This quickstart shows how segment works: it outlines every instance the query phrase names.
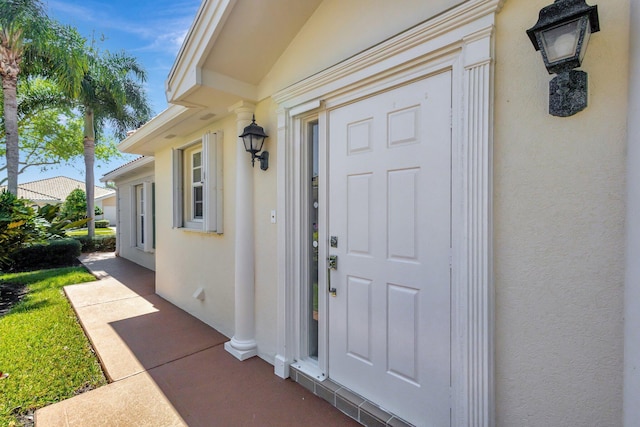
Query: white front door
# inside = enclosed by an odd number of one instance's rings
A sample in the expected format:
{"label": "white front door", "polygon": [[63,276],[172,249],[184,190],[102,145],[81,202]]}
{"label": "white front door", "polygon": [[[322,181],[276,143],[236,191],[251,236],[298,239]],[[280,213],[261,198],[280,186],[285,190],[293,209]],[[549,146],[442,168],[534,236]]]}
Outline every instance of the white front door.
{"label": "white front door", "polygon": [[337,257],[337,268],[329,272],[330,284],[337,292],[329,298],[329,376],[335,381],[416,425],[445,426],[450,424],[451,316],[451,271],[450,267],[451,225],[451,72],[447,71],[330,111],[328,119],[329,179],[329,235],[337,237],[328,254]]}

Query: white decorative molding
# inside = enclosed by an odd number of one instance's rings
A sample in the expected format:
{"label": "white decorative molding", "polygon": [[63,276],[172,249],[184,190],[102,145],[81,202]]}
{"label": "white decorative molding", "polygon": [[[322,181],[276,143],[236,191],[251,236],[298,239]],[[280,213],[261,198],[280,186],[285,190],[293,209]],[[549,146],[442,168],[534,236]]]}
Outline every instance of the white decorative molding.
{"label": "white decorative molding", "polygon": [[295,343],[294,338],[300,333],[295,331],[296,303],[296,290],[293,284],[299,282],[296,277],[300,258],[298,245],[295,240],[296,232],[296,205],[298,201],[296,189],[296,164],[295,149],[292,145],[292,136],[288,134],[290,119],[289,113],[285,108],[277,111],[277,121],[278,125],[277,134],[278,147],[277,166],[278,195],[277,209],[279,217],[278,238],[278,258],[277,339],[277,349],[278,353],[275,358],[275,374],[286,379],[289,375],[289,367],[293,360]]}
{"label": "white decorative molding", "polygon": [[278,350],[276,372],[284,375],[299,345],[301,331],[295,320],[299,318],[300,303],[297,288],[300,278],[300,235],[299,220],[301,199],[300,170],[301,116],[313,105],[319,105],[321,112],[392,87],[398,86],[443,70],[452,70],[453,80],[452,159],[452,246],[452,377],[451,392],[452,426],[491,427],[495,425],[494,380],[494,316],[492,230],[492,180],[494,24],[496,14],[501,8],[505,0],[471,0],[431,20],[327,70],[317,74],[274,95],[273,99],[281,106],[278,116],[278,185],[279,213],[286,215],[278,234],[279,263],[278,306]]}
{"label": "white decorative molding", "polygon": [[463,38],[479,29],[493,25],[493,16],[501,10],[505,0],[470,0],[437,16],[432,19],[323,71],[316,74],[271,96],[277,104],[289,108],[295,108],[313,99],[323,98],[331,92],[341,90],[355,83],[361,84],[363,80],[377,74],[388,71],[401,62],[409,62],[426,55],[437,53],[438,50],[460,43]]}
{"label": "white decorative molding", "polygon": [[[464,93],[461,142],[462,179],[458,201],[462,219],[461,228],[457,232],[463,234],[454,236],[454,273],[456,318],[455,323],[458,348],[456,352],[459,356],[454,362],[460,366],[454,370],[454,397],[453,401],[454,425],[476,427],[495,425],[494,407],[493,314],[492,230],[492,73],[490,56],[479,62],[471,56],[471,65],[464,67]],[[485,32],[486,38],[478,40],[490,46],[490,35]]]}
{"label": "white decorative molding", "polygon": [[168,101],[175,104],[179,99],[190,93],[198,86],[202,84],[202,58],[211,48],[218,38],[225,22],[235,4],[235,0],[215,0],[213,1],[203,1],[198,10],[195,20],[185,36],[185,40],[179,51],[165,83],[165,89]]}

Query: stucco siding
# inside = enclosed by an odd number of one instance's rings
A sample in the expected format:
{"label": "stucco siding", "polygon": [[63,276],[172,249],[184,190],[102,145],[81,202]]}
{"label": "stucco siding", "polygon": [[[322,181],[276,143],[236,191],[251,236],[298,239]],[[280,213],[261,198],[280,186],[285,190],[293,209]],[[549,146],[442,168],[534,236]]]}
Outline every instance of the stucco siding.
{"label": "stucco siding", "polygon": [[[234,199],[235,127],[231,118],[220,122],[211,123],[189,135],[180,135],[172,146],[155,153],[156,171],[156,187],[164,190],[156,192],[156,223],[158,234],[156,257],[157,267],[156,290],[158,294],[209,324],[228,336],[233,335],[234,315],[234,234],[233,205]],[[177,228],[173,228],[173,193],[172,148],[178,148],[201,137],[205,132],[224,130],[223,154],[224,160],[224,233],[220,235],[213,233],[204,233]],[[204,290],[204,302],[194,298],[193,294],[201,286]]]}
{"label": "stucco siding", "polygon": [[627,174],[628,191],[627,222],[627,240],[625,294],[625,382],[624,405],[624,427],[631,427],[640,425],[640,261],[640,214],[640,147],[640,3],[636,1],[631,3],[631,13],[630,84],[629,99],[630,105],[628,119],[628,151]]}
{"label": "stucco siding", "polygon": [[[152,270],[155,270],[155,257],[153,252],[146,252],[139,248],[135,244],[135,235],[136,231],[135,227],[134,216],[135,204],[133,203],[134,197],[135,186],[147,182],[153,182],[154,178],[153,175],[141,175],[138,176],[116,181],[118,189],[117,195],[118,199],[118,215],[120,220],[117,224],[118,254],[120,256]],[[116,225],[116,219],[113,220],[112,225]]]}
{"label": "stucco siding", "polygon": [[386,0],[324,0],[291,43],[271,70],[260,84],[261,99],[269,96],[279,90],[340,62],[412,27],[433,17],[438,14],[463,2],[459,0],[404,0],[400,3]]}
{"label": "stucco siding", "polygon": [[550,2],[537,0],[527,2],[507,1],[498,18],[496,32],[494,176],[494,233],[496,312],[496,393],[497,425],[502,426],[619,426],[622,422],[623,303],[626,111],[627,107],[628,1],[605,2],[599,5],[601,32],[593,35],[582,68],[589,74],[589,107],[584,111],[570,118],[555,118],[547,113],[549,77],[539,53],[535,52],[524,31],[536,22],[539,10]]}

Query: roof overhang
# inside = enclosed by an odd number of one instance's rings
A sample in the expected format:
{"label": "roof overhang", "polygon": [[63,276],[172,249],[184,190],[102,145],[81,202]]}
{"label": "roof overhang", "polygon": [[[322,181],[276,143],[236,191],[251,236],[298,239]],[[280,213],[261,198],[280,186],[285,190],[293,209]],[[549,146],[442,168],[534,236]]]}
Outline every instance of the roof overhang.
{"label": "roof overhang", "polygon": [[214,119],[219,119],[229,114],[229,107],[241,102],[257,103],[260,99],[259,88],[262,81],[322,0],[272,0],[266,1],[244,0],[203,0],[167,79],[165,88],[169,107],[119,144],[121,151],[149,156],[162,147],[170,144],[173,137],[190,133]]}
{"label": "roof overhang", "polygon": [[244,0],[204,0],[180,50],[166,82],[167,101],[172,104],[213,109],[215,114],[225,114],[227,107],[241,100],[253,102],[259,101],[258,88],[259,84],[321,2],[321,0],[272,0],[266,1]]}
{"label": "roof overhang", "polygon": [[114,190],[113,192],[105,194],[101,196],[93,198],[95,199],[93,200],[99,201],[106,200],[104,199],[112,198],[116,196],[116,192]]}
{"label": "roof overhang", "polygon": [[176,136],[190,133],[195,129],[202,126],[215,117],[216,115],[207,109],[201,108],[191,108],[175,105],[171,105],[161,113],[153,118],[139,129],[132,133],[119,144],[118,148],[124,152],[138,154],[145,156],[150,156],[154,155],[155,151],[167,145],[170,145]]}
{"label": "roof overhang", "polygon": [[[110,182],[147,173],[154,173],[154,157],[141,157],[122,166],[106,174],[100,178],[100,182]],[[115,196],[115,193],[111,194]]]}

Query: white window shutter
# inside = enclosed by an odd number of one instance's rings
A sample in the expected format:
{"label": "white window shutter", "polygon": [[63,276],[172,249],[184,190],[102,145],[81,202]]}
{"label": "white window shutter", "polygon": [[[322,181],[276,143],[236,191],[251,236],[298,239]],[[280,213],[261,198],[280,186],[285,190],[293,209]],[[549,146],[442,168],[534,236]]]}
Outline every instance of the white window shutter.
{"label": "white window shutter", "polygon": [[221,199],[222,185],[221,165],[222,159],[222,139],[219,140],[219,133],[208,133],[203,136],[202,144],[203,146],[204,190],[204,218],[203,231],[210,232],[222,233],[222,203]]}
{"label": "white window shutter", "polygon": [[152,189],[152,183],[145,181],[143,184],[143,189],[144,199],[143,198],[145,218],[143,234],[144,232],[144,246],[143,250],[146,252],[153,252],[153,221],[152,214],[153,210]]}
{"label": "white window shutter", "polygon": [[172,149],[173,177],[172,175],[173,187],[173,227],[178,228],[183,227],[183,215],[184,209],[183,205],[184,201],[183,194],[183,151],[179,149]]}
{"label": "white window shutter", "polygon": [[216,193],[216,206],[217,210],[216,219],[217,219],[216,230],[218,234],[223,234],[223,150],[224,140],[222,131],[218,131],[216,134]]}
{"label": "white window shutter", "polygon": [[130,247],[137,247],[137,234],[138,222],[137,213],[138,209],[137,198],[137,189],[135,185],[130,185],[130,198],[131,202],[130,207],[130,218],[131,218],[129,235],[130,237]]}

